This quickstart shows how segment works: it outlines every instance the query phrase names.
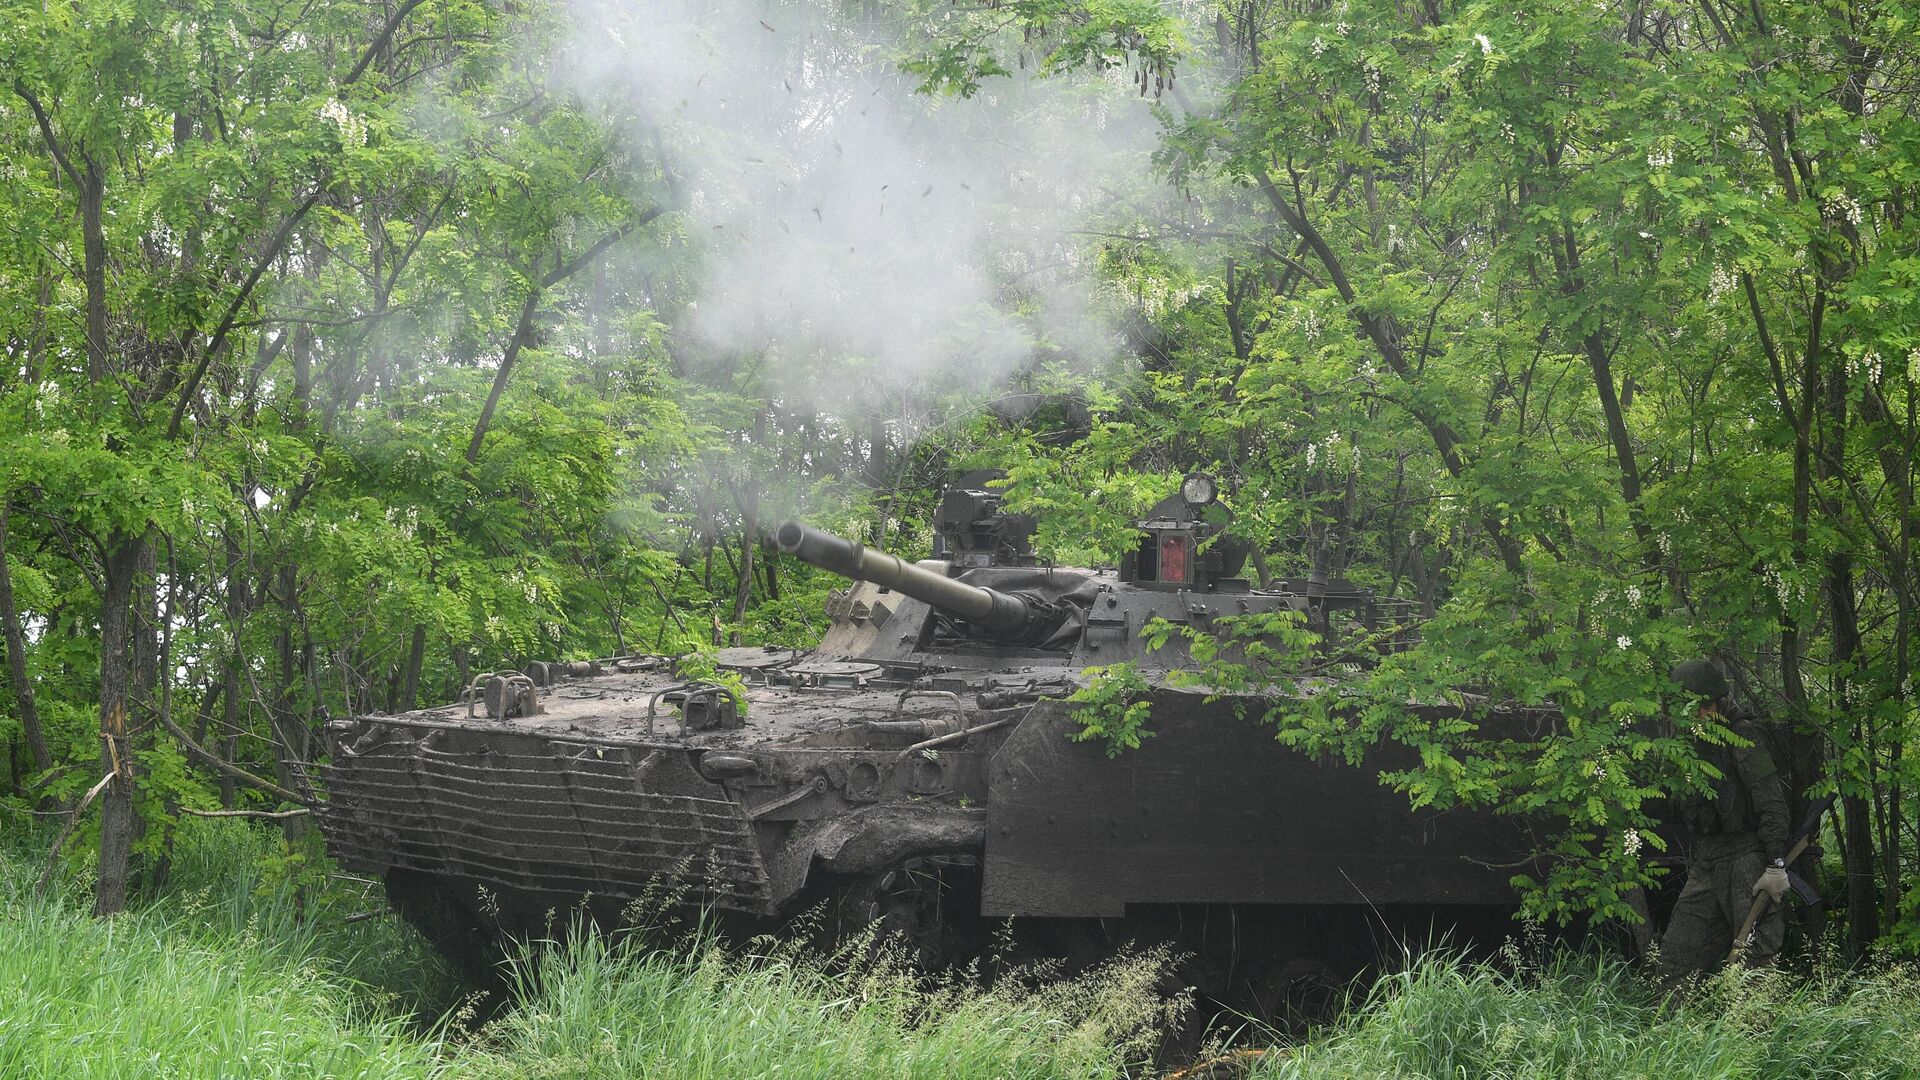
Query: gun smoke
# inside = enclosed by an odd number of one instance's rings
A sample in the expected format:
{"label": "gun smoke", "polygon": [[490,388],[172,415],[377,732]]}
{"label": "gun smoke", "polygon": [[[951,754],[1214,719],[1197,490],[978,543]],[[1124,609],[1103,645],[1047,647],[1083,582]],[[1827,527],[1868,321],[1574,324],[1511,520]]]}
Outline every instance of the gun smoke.
{"label": "gun smoke", "polygon": [[659,164],[701,258],[683,310],[663,313],[681,344],[711,358],[760,358],[783,399],[833,411],[887,412],[952,391],[988,391],[1027,366],[1050,360],[1085,366],[1115,356],[1121,346],[1114,302],[1098,289],[1088,232],[1120,208],[1126,191],[1150,188],[1149,163],[1158,128],[1150,110],[1117,79],[1016,76],[993,80],[975,98],[926,94],[896,65],[903,29],[884,7],[857,14],[827,2],[601,3],[582,0],[571,8],[575,30],[556,58],[585,98],[620,120],[639,156]]}

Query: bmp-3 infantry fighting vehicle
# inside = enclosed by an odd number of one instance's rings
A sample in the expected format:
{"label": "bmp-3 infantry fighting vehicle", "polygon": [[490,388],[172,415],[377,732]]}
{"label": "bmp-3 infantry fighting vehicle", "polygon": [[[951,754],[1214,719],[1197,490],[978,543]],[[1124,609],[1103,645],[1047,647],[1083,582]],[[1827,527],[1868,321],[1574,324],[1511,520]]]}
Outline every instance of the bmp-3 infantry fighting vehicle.
{"label": "bmp-3 infantry fighting vehicle", "polygon": [[[712,908],[777,918],[824,899],[839,918],[881,920],[937,955],[965,929],[1007,916],[1031,926],[1135,916],[1207,923],[1238,938],[1244,912],[1392,911],[1508,912],[1515,898],[1508,882],[1530,847],[1515,820],[1465,812],[1417,812],[1376,780],[1388,757],[1355,766],[1313,760],[1276,743],[1272,729],[1163,676],[1190,660],[1178,637],[1151,651],[1140,634],[1150,619],[1206,627],[1225,616],[1294,610],[1331,638],[1344,626],[1411,635],[1409,606],[1321,578],[1260,590],[1235,575],[1246,551],[1229,533],[1210,478],[1196,474],[1139,524],[1138,545],[1110,572],[1042,566],[1030,551],[1031,519],[1002,512],[988,474],[970,475],[946,495],[937,512],[937,559],[916,563],[789,521],[772,536],[781,551],[851,580],[829,603],[830,627],[816,650],[721,649],[716,665],[739,679],[698,680],[669,657],[627,656],[480,675],[458,705],[332,722],[321,821],[333,854],[350,869],[382,875],[401,912],[445,927],[449,914],[488,930],[537,931],[552,912],[585,903],[606,917],[669,881]],[[1086,668],[1131,660],[1150,685],[1152,739],[1113,758],[1100,743],[1083,741],[1066,695],[1087,682]],[[1289,933],[1314,935],[1310,917]]]}

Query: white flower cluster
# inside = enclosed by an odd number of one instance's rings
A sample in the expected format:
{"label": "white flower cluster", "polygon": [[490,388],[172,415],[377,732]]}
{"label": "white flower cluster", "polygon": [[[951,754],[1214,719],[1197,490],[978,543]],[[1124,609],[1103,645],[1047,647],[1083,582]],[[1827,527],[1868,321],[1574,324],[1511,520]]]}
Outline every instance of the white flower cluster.
{"label": "white flower cluster", "polygon": [[1640,604],[1643,596],[1642,591],[1638,585],[1629,585],[1625,591],[1625,597],[1629,605],[1636,606]]}
{"label": "white flower cluster", "polygon": [[417,507],[409,507],[403,513],[394,507],[389,507],[385,514],[385,519],[388,524],[394,526],[401,537],[406,540],[411,540],[416,536],[419,512]]}
{"label": "white flower cluster", "polygon": [[1347,22],[1343,21],[1337,24],[1335,28],[1335,33],[1339,36],[1344,37],[1349,34],[1351,27]]}
{"label": "white flower cluster", "polygon": [[1501,136],[1509,145],[1516,144],[1517,138],[1515,130],[1510,122],[1503,122],[1501,126]]}
{"label": "white flower cluster", "polygon": [[497,638],[502,635],[504,628],[504,622],[498,614],[487,616],[484,625],[485,630],[489,637]]}
{"label": "white flower cluster", "polygon": [[1827,196],[1822,202],[1828,216],[1837,220],[1843,220],[1856,227],[1862,223],[1864,215],[1862,206],[1855,198],[1844,192],[1838,192]]}
{"label": "white flower cluster", "polygon": [[1623,835],[1623,851],[1628,858],[1636,857],[1642,848],[1643,840],[1637,829],[1629,827]]}
{"label": "white flower cluster", "polygon": [[366,122],[362,118],[355,116],[345,104],[336,99],[330,98],[318,109],[318,115],[323,119],[333,122],[338,130],[339,136],[343,144],[348,147],[360,147],[365,145],[367,133]]}
{"label": "white flower cluster", "polygon": [[1475,33],[1474,40],[1480,48],[1483,56],[1491,56],[1493,52],[1493,46],[1487,35],[1483,33]]}
{"label": "white flower cluster", "polygon": [[1312,469],[1324,454],[1329,465],[1333,464],[1335,452],[1339,447],[1341,439],[1339,432],[1334,431],[1329,433],[1322,439],[1308,444],[1305,450],[1305,461],[1308,468]]}
{"label": "white flower cluster", "polygon": [[1658,148],[1646,154],[1646,162],[1649,168],[1659,170],[1671,167],[1674,162],[1674,154],[1670,148]]}
{"label": "white flower cluster", "polygon": [[1327,51],[1327,46],[1322,38],[1317,36],[1310,45],[1310,52],[1316,58],[1321,56]]}
{"label": "white flower cluster", "polygon": [[1864,377],[1871,384],[1878,384],[1881,380],[1883,369],[1883,362],[1879,352],[1871,350],[1857,357],[1849,357],[1846,362],[1846,370],[1849,378]]}
{"label": "white flower cluster", "polygon": [[1791,608],[1797,602],[1803,602],[1806,597],[1806,589],[1804,585],[1798,585],[1787,580],[1776,567],[1768,566],[1761,571],[1763,580],[1775,594],[1782,609]]}
{"label": "white flower cluster", "polygon": [[1913,385],[1920,386],[1920,346],[1916,346],[1907,354],[1907,378]]}
{"label": "white flower cluster", "polygon": [[1663,557],[1670,560],[1673,555],[1673,544],[1671,535],[1665,532],[1656,534],[1656,543]]}
{"label": "white flower cluster", "polygon": [[1382,76],[1379,68],[1367,63],[1363,68],[1363,76],[1367,91],[1372,95],[1379,95],[1382,84]]}
{"label": "white flower cluster", "polygon": [[1185,306],[1189,302],[1205,293],[1205,286],[1198,284],[1182,288],[1175,287],[1164,280],[1156,278],[1137,284],[1130,295],[1125,295],[1123,290],[1115,290],[1115,295],[1121,295],[1124,302],[1130,302],[1147,318],[1154,319]]}
{"label": "white flower cluster", "polygon": [[1633,640],[1629,635],[1621,634],[1616,639],[1616,645],[1619,650],[1625,651],[1633,647]]}
{"label": "white flower cluster", "polygon": [[1717,303],[1731,293],[1738,283],[1735,275],[1724,266],[1715,266],[1709,279],[1707,298],[1710,302]]}

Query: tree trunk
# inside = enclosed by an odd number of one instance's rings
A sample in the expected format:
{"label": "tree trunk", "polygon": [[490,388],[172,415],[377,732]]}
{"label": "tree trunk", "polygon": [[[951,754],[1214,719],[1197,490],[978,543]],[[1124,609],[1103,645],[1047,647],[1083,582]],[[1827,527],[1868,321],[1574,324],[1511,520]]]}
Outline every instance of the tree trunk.
{"label": "tree trunk", "polygon": [[543,291],[536,287],[531,289],[525,299],[513,333],[505,349],[487,399],[477,420],[464,456],[466,465],[461,476],[467,477],[478,460],[480,452],[499,402],[522,349],[533,337],[533,325]]}
{"label": "tree trunk", "polygon": [[[159,715],[171,703],[163,699],[160,687],[160,675],[164,662],[161,637],[162,631],[156,563],[157,552],[151,530],[143,543],[135,577],[132,618],[132,676],[126,749],[128,762],[132,763],[140,750],[150,745]],[[136,845],[145,840],[149,823],[146,817],[139,814],[137,806],[132,821],[132,839]]]}
{"label": "tree trunk", "polygon": [[[280,690],[269,712],[269,721],[272,727],[275,777],[281,787],[297,793],[304,799],[310,794],[305,778],[297,769],[296,762],[304,761],[308,729],[295,689],[296,682],[303,682],[309,698],[319,691],[310,678],[310,667],[301,661],[294,640],[294,629],[304,618],[297,595],[297,574],[291,567],[283,570],[281,595],[285,610],[277,647],[280,672]],[[289,840],[297,840],[311,829],[310,818],[296,817],[281,822]]]}
{"label": "tree trunk", "polygon": [[[398,705],[401,712],[411,711],[417,708],[419,684],[423,668],[426,643],[426,626],[422,623],[416,623],[412,629],[405,669],[403,674]],[[430,588],[437,583],[437,563],[430,561],[426,576],[426,583]]]}
{"label": "tree trunk", "polygon": [[777,572],[778,560],[772,556],[776,553],[770,540],[761,540],[761,552],[764,557],[761,561],[765,583],[765,599],[769,601],[778,601],[780,597],[780,590]]}
{"label": "tree trunk", "polygon": [[426,641],[426,627],[422,624],[417,624],[413,627],[400,697],[399,708],[401,712],[411,711],[417,707],[419,681],[423,666]]}
{"label": "tree trunk", "polygon": [[[1780,669],[1783,691],[1788,707],[1788,744],[1790,748],[1786,765],[1790,805],[1797,819],[1805,813],[1805,794],[1821,776],[1824,755],[1823,740],[1808,710],[1808,696],[1801,668],[1804,647],[1798,620],[1789,612],[1783,619],[1780,637]],[[1806,560],[1811,505],[1811,434],[1803,428],[1796,436],[1792,499],[1792,556],[1797,567]],[[1803,382],[1802,393],[1811,401],[1811,386]]]}
{"label": "tree trunk", "polygon": [[758,497],[757,492],[748,492],[742,501],[743,527],[740,562],[738,567],[737,584],[732,621],[734,627],[731,639],[733,645],[741,645],[744,618],[749,605],[754,577],[754,556],[759,544],[757,517]]}
{"label": "tree trunk", "polygon": [[83,230],[86,348],[88,380],[98,389],[108,382],[106,275],[106,250],[103,225],[104,195],[104,178],[94,163],[83,154],[84,168],[79,170],[78,194]]}
{"label": "tree trunk", "polygon": [[6,561],[9,505],[0,495],[0,632],[4,633],[9,675],[31,761],[37,774],[52,769],[53,761],[38,714],[33,686],[26,668],[24,635],[13,592],[10,570]]}
{"label": "tree trunk", "polygon": [[[241,704],[241,680],[244,661],[242,646],[244,621],[250,610],[252,596],[243,551],[237,538],[230,531],[226,536],[226,613],[232,645],[224,670],[223,714],[225,725],[225,737],[219,741],[221,758],[232,764],[243,719]],[[234,778],[221,772],[218,780],[221,805],[228,809],[233,809],[237,792]]]}
{"label": "tree trunk", "polygon": [[[218,788],[220,801],[223,808],[231,810],[236,808],[237,786],[236,780],[229,774],[221,772],[218,777]],[[231,765],[237,753],[238,736],[229,734],[220,744],[219,757]],[[234,707],[230,698],[227,705],[229,723],[233,722]]]}
{"label": "tree trunk", "polygon": [[94,915],[109,915],[124,911],[134,834],[133,763],[127,732],[132,671],[132,608],[137,575],[143,559],[144,538],[119,536],[110,543],[105,561],[100,622],[100,731],[103,765],[112,777],[101,797],[101,825]]}
{"label": "tree trunk", "polygon": [[[1895,695],[1905,695],[1913,672],[1910,648],[1916,613],[1916,590],[1920,588],[1920,570],[1915,561],[1915,536],[1920,530],[1920,519],[1916,519],[1914,438],[1920,437],[1920,408],[1909,398],[1905,421],[1893,414],[1880,393],[1870,390],[1861,397],[1862,416],[1870,426],[1883,474],[1893,490],[1898,517],[1897,535],[1877,545],[1889,570],[1890,585],[1896,607],[1892,641],[1893,671],[1890,682]],[[1885,733],[1886,782],[1876,801],[1880,816],[1882,910],[1886,926],[1898,925],[1904,904],[1903,841],[1906,828],[1903,782],[1906,731],[1896,722]]]}
{"label": "tree trunk", "polygon": [[[1844,857],[1847,886],[1850,942],[1856,957],[1865,956],[1879,936],[1879,900],[1877,884],[1877,864],[1869,799],[1855,793],[1842,796],[1846,837]],[[1854,662],[1859,645],[1858,614],[1854,604],[1852,558],[1843,552],[1834,554],[1829,561],[1828,590],[1835,666],[1841,673],[1835,678],[1835,692],[1843,708],[1852,709],[1852,680],[1845,673]],[[1854,736],[1864,742],[1867,735],[1866,721],[1855,719]]]}

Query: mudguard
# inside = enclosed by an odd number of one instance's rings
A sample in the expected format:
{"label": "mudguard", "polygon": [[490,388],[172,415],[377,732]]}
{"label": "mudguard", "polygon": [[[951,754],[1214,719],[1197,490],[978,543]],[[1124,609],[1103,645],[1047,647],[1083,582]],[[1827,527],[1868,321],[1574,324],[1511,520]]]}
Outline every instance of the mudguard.
{"label": "mudguard", "polygon": [[1151,737],[1139,748],[1109,759],[1103,743],[1071,741],[1079,727],[1062,701],[1037,705],[999,749],[990,763],[982,912],[990,916],[1119,917],[1129,905],[1174,903],[1514,905],[1511,877],[1524,869],[1532,845],[1524,820],[1468,810],[1410,810],[1405,796],[1379,785],[1377,775],[1390,764],[1391,752],[1374,752],[1358,767],[1310,758],[1276,741],[1272,727],[1234,716],[1230,703],[1204,704],[1201,695],[1161,690],[1152,695]]}

